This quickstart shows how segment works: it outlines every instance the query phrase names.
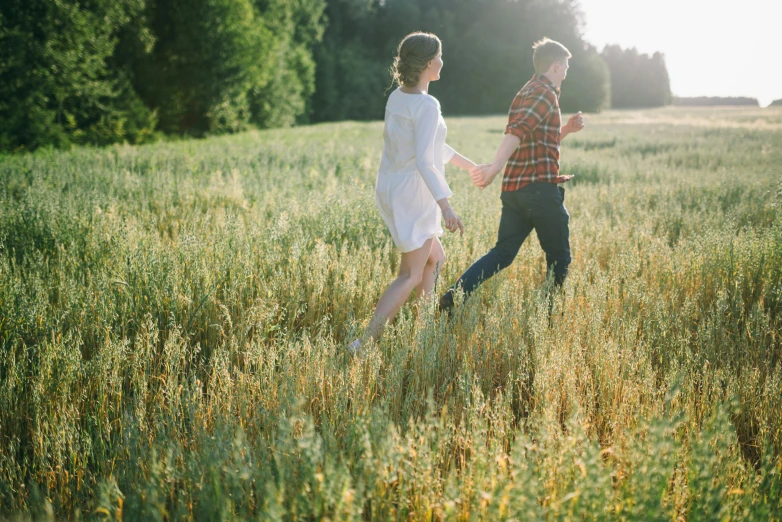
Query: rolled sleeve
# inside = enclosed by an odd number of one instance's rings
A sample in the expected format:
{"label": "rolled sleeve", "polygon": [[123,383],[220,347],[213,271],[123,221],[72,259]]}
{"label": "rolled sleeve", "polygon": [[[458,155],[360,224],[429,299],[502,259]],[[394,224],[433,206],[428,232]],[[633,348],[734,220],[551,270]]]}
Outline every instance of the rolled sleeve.
{"label": "rolled sleeve", "polygon": [[522,124],[516,123],[509,123],[506,127],[505,134],[511,134],[518,137],[518,138],[522,138],[526,134],[530,132],[530,129]]}
{"label": "rolled sleeve", "polygon": [[520,92],[513,101],[510,108],[508,125],[506,127],[505,134],[512,134],[520,138],[529,133],[539,126],[542,121],[550,114],[556,102],[549,99],[550,95],[545,90],[541,90],[524,96]]}

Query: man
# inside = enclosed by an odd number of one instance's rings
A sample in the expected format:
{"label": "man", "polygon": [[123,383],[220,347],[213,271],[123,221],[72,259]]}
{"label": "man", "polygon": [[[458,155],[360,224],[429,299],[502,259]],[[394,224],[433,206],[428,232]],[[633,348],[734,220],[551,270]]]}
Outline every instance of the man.
{"label": "man", "polygon": [[571,53],[561,43],[545,38],[534,44],[533,58],[536,74],[518,93],[512,103],[504,138],[491,165],[480,166],[477,186],[489,186],[505,164],[501,195],[502,209],[497,242],[492,250],[472,265],[440,299],[440,310],[450,311],[454,304],[454,291],[460,285],[467,296],[484,281],[511,264],[528,235],[534,228],[546,257],[547,265],[556,285],[561,286],[565,279],[571,259],[569,241],[569,215],[564,206],[564,188],[557,186],[573,177],[559,174],[559,142],[569,134],[579,131],[585,126],[580,112],[569,119],[566,125],[560,128],[561,118],[558,101],[561,83],[566,77]]}

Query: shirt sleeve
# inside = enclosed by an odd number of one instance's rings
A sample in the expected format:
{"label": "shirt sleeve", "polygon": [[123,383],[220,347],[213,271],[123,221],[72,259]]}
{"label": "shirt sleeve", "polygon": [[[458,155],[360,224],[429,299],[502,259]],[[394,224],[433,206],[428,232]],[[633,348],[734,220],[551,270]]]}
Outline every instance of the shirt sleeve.
{"label": "shirt sleeve", "polygon": [[550,113],[554,109],[554,105],[546,91],[542,89],[523,96],[520,92],[514,99],[509,112],[509,121],[504,134],[512,134],[520,138],[534,130]]}
{"label": "shirt sleeve", "polygon": [[415,126],[416,164],[419,172],[432,195],[436,201],[449,197],[453,195],[443,175],[435,166],[435,156],[436,136],[440,113],[439,108],[435,103],[423,103],[417,112],[414,122]]}

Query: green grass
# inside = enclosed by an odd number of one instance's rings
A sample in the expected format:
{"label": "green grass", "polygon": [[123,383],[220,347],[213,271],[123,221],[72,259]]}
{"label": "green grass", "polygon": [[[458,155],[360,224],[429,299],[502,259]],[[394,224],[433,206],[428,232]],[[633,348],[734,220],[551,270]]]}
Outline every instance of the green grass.
{"label": "green grass", "polygon": [[[451,321],[435,316],[433,301],[408,304],[379,344],[360,360],[346,357],[343,346],[367,324],[377,298],[393,278],[400,258],[374,206],[373,184],[382,146],[382,123],[342,123],[189,141],[0,157],[0,519],[234,520],[388,520],[782,520],[782,110],[726,110],[709,108],[614,112],[588,116],[586,130],[564,141],[562,171],[577,175],[567,187],[573,257],[569,278],[549,320],[543,255],[533,234],[513,265],[467,300]],[[466,172],[449,169],[454,205],[467,227],[464,237],[443,237],[447,258],[439,290],[493,245],[499,218],[499,183],[483,191],[472,188]],[[448,119],[450,145],[474,160],[490,161],[501,138],[504,117]]]}

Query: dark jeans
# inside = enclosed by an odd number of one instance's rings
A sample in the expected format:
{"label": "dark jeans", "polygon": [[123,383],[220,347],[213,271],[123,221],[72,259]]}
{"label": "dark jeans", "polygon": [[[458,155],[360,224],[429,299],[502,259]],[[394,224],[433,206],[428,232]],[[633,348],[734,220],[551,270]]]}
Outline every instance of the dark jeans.
{"label": "dark jeans", "polygon": [[532,230],[536,231],[541,246],[546,255],[548,271],[553,273],[554,283],[559,287],[565,280],[571,260],[569,241],[569,215],[564,206],[564,188],[554,184],[541,182],[529,184],[517,191],[501,193],[502,207],[497,243],[490,251],[466,270],[465,272],[440,300],[440,309],[450,309],[453,305],[453,293],[460,285],[467,296],[472,293],[477,286],[511,264],[523,243]]}

